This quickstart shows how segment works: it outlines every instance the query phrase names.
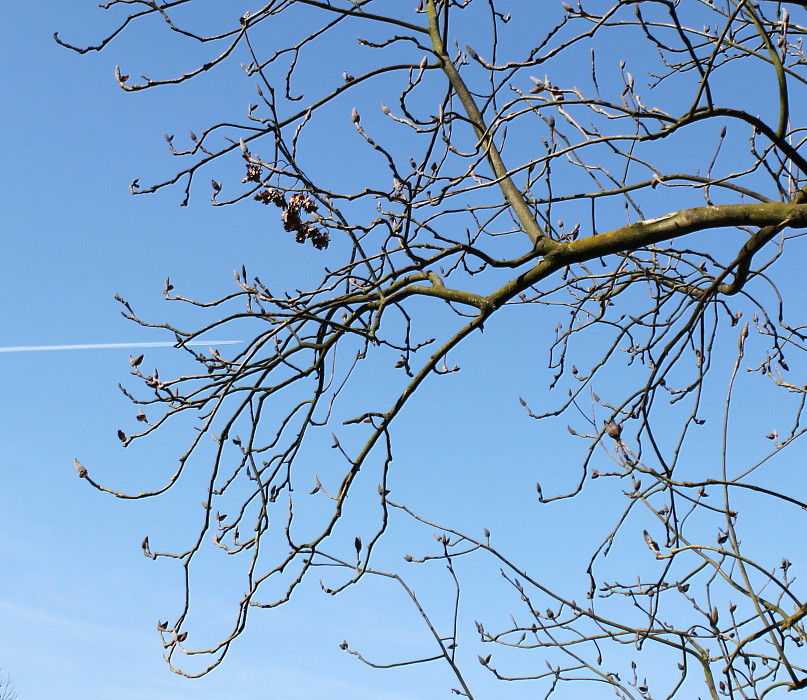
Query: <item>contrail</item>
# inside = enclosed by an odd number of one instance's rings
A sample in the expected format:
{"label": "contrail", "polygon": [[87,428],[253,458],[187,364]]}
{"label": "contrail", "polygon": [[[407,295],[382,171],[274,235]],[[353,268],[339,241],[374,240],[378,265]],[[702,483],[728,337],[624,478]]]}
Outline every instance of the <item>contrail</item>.
{"label": "contrail", "polygon": [[[20,346],[0,347],[0,353],[19,352],[59,351],[128,348],[144,348],[175,347],[177,342],[136,342],[134,343],[111,343],[89,344],[57,345]],[[196,346],[201,345],[210,346],[236,344],[244,341],[238,340],[193,340],[183,344],[187,346]]]}

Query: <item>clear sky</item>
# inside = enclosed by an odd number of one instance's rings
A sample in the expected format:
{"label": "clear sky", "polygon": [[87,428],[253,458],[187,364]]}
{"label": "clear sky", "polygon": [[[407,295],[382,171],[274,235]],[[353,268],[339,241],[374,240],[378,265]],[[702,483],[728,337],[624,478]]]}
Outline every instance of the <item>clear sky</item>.
{"label": "clear sky", "polygon": [[[101,495],[76,478],[73,456],[96,468],[148,470],[167,456],[158,449],[127,460],[115,435],[118,427],[132,426],[134,413],[115,385],[129,376],[128,349],[0,354],[2,485],[0,492],[0,664],[25,700],[133,698],[418,698],[417,682],[386,693],[375,688],[376,677],[337,649],[342,639],[339,621],[352,608],[315,595],[310,605],[255,618],[255,627],[231,661],[207,678],[191,682],[167,671],[155,625],[173,612],[179,591],[177,571],[144,558],[139,546],[143,536],[171,524],[170,508],[120,502]],[[0,6],[0,67],[7,83],[0,113],[2,128],[0,194],[2,253],[0,283],[0,346],[144,342],[166,340],[122,320],[114,294],[121,293],[143,314],[159,319],[166,311],[161,291],[166,276],[194,292],[214,294],[231,287],[233,270],[280,252],[266,250],[266,233],[253,216],[264,212],[212,209],[203,197],[186,209],[178,207],[179,191],[156,197],[131,197],[127,186],[133,178],[171,168],[162,132],[204,126],[182,98],[131,100],[115,84],[112,69],[131,45],[102,56],[79,56],[55,45],[54,31],[78,41],[96,39],[104,19],[95,2],[47,2],[36,5],[13,0]],[[300,255],[299,247],[278,237],[284,255]],[[146,350],[149,362],[158,362],[168,350]],[[211,615],[226,616],[231,609],[211,605]]]}
{"label": "clear sky", "polygon": [[[193,486],[157,502],[123,502],[95,492],[75,476],[74,456],[112,481],[119,474],[150,474],[166,461],[173,463],[185,444],[184,437],[167,433],[138,448],[124,451],[115,433],[133,427],[135,411],[116,386],[128,379],[130,348],[0,353],[0,515],[0,667],[11,676],[21,699],[276,698],[280,700],[425,700],[448,697],[453,679],[438,665],[391,671],[371,670],[337,648],[342,639],[384,662],[429,648],[428,636],[404,603],[391,614],[389,600],[402,600],[392,584],[373,580],[334,599],[320,593],[313,579],[292,604],[270,611],[258,611],[222,666],[201,680],[188,680],[168,672],[155,623],[175,613],[181,594],[180,568],[142,556],[141,539],[182,528],[200,500]],[[232,271],[242,266],[292,288],[297,273],[322,264],[317,251],[299,246],[265,222],[263,210],[249,205],[213,209],[201,191],[188,207],[178,207],[182,192],[170,189],[152,196],[131,197],[127,184],[137,176],[148,182],[173,173],[162,134],[202,130],[234,98],[233,113],[241,113],[250,93],[243,86],[226,93],[227,73],[207,85],[125,94],[112,77],[116,62],[136,75],[150,58],[136,34],[112,45],[106,53],[79,56],[56,45],[54,31],[77,43],[96,41],[105,25],[95,2],[5,0],[0,7],[0,68],[3,78],[0,196],[0,347],[159,342],[166,336],[136,327],[121,317],[116,292],[149,320],[177,319],[161,295],[165,277],[190,296],[215,296],[232,289]],[[524,348],[543,347],[554,322],[517,312],[471,340],[456,359],[464,368],[437,389],[427,387],[399,421],[396,488],[427,510],[439,507],[448,522],[480,530],[485,524],[515,550],[529,542],[540,550],[546,537],[559,549],[592,544],[585,518],[610,507],[594,496],[583,499],[573,532],[560,527],[552,512],[536,508],[534,484],[573,483],[559,472],[564,450],[547,429],[527,419],[516,398],[536,395],[546,383],[530,373],[536,359]],[[198,600],[212,629],[227,625],[233,602],[220,592],[215,564],[197,573]],[[449,586],[432,593],[432,579],[414,577],[441,622],[451,601]],[[534,690],[519,686],[493,687],[484,675],[479,678],[480,697],[532,698]],[[147,364],[171,364],[171,349],[147,348]],[[574,580],[563,561],[553,560],[546,577]]]}
{"label": "clear sky", "polygon": [[[24,700],[133,698],[234,698],[410,700],[428,697],[436,674],[441,698],[449,681],[441,668],[387,677],[360,664],[337,647],[350,629],[386,651],[394,638],[424,640],[419,625],[376,629],[381,596],[349,592],[335,600],[320,594],[314,585],[291,607],[255,616],[231,657],[213,674],[193,682],[168,672],[155,624],[175,612],[181,590],[178,568],[144,558],[139,545],[147,533],[154,540],[199,506],[194,494],[174,513],[171,504],[125,503],[100,494],[75,477],[73,457],[112,476],[130,470],[150,472],[161,459],[173,462],[184,443],[167,438],[135,454],[124,453],[116,436],[117,429],[134,425],[134,411],[116,387],[128,378],[130,349],[0,353],[2,484],[0,491],[0,664]],[[204,127],[216,106],[217,95],[197,95],[193,89],[131,96],[118,89],[113,76],[114,64],[149,60],[136,38],[126,38],[107,53],[79,56],[56,45],[53,32],[78,43],[97,39],[106,24],[95,2],[8,2],[0,6],[0,65],[5,83],[0,119],[4,137],[0,146],[0,237],[0,347],[163,341],[166,336],[141,330],[123,319],[114,295],[119,292],[145,317],[162,321],[167,311],[161,290],[166,276],[188,293],[212,296],[232,288],[232,272],[245,263],[254,270],[282,256],[284,263],[272,270],[272,278],[286,285],[285,271],[317,261],[317,251],[299,247],[282,232],[266,230],[258,207],[213,209],[204,194],[182,209],[179,190],[148,197],[131,197],[127,186],[135,177],[156,178],[173,168],[161,135]],[[232,607],[216,596],[215,569],[199,580],[200,595],[213,620],[228,624]],[[147,363],[170,362],[170,349],[146,349]],[[251,92],[247,82],[231,108],[240,115]]]}

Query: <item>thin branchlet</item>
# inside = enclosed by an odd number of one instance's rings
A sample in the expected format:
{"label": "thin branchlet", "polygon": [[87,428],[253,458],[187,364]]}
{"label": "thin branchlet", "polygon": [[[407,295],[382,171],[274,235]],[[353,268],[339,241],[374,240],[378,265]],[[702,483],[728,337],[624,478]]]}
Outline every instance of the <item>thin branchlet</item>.
{"label": "thin branchlet", "polygon": [[[184,601],[174,618],[158,626],[172,670],[199,676],[221,663],[255,608],[274,608],[291,600],[303,582],[324,570],[323,590],[332,596],[373,576],[399,586],[431,636],[431,647],[402,659],[340,646],[375,669],[444,662],[453,674],[455,695],[473,698],[472,679],[457,649],[477,643],[481,667],[500,681],[534,681],[548,697],[568,683],[608,687],[622,698],[762,697],[778,688],[805,688],[806,604],[787,559],[778,562],[742,542],[761,506],[797,520],[807,506],[802,497],[770,477],[768,469],[804,435],[806,389],[790,373],[807,351],[805,323],[787,321],[778,263],[807,228],[807,163],[801,153],[806,125],[799,122],[807,76],[800,3],[713,0],[502,4],[499,0],[428,0],[402,4],[393,14],[371,0],[274,0],[206,34],[192,27],[194,0],[161,3],[112,0],[102,7],[119,17],[113,29],[90,47],[59,43],[81,53],[103,50],[132,27],[159,17],[163,31],[211,50],[208,57],[182,74],[134,79],[120,67],[116,81],[129,93],[186,82],[239,57],[257,96],[240,118],[211,124],[185,141],[166,134],[171,154],[182,164],[167,178],[131,190],[139,194],[179,186],[184,205],[211,181],[213,205],[252,206],[261,236],[290,236],[326,260],[318,283],[296,290],[270,289],[252,269],[236,271],[233,292],[210,301],[184,296],[166,279],[165,299],[209,314],[207,324],[193,328],[144,320],[121,298],[127,319],[171,334],[191,369],[167,378],[134,357],[125,393],[137,407],[136,431],[119,433],[125,446],[194,418],[194,434],[163,482],[137,493],[121,492],[77,460],[78,475],[93,487],[126,499],[156,497],[203,470],[205,495],[197,534],[182,551],[162,551],[158,532],[143,540],[144,555],[178,560],[184,569]],[[521,398],[526,417],[560,427],[578,460],[561,487],[537,486],[536,508],[572,508],[595,491],[617,505],[587,551],[565,553],[580,566],[580,579],[559,587],[540,574],[529,548],[497,545],[496,532],[464,533],[389,497],[397,418],[424,384],[457,372],[456,351],[491,321],[526,306],[552,333],[528,354],[546,357],[546,396]],[[210,545],[243,561],[244,589],[231,627],[212,645],[194,647],[192,577],[199,554]],[[414,539],[404,565],[441,566],[450,595],[447,616],[429,612],[402,572],[373,564],[387,531],[415,525],[435,535],[437,546]],[[730,460],[733,422],[750,411],[745,385],[784,394],[790,422],[765,435],[769,449]],[[475,589],[461,565],[470,557],[491,563],[502,599],[514,600],[510,624],[476,622],[476,641],[463,631],[461,598]],[[193,351],[189,341],[226,327],[249,338],[235,354]],[[355,502],[375,499],[376,517],[347,539],[340,529]],[[672,674],[645,679],[640,651],[652,647],[667,655]],[[708,439],[721,457],[693,472],[691,462]],[[354,394],[370,371],[378,391],[358,410]],[[216,180],[216,167],[234,161],[244,170],[241,181]],[[722,428],[704,436],[719,387]],[[317,448],[343,467],[320,472]],[[313,80],[305,65],[324,54],[329,57]],[[344,162],[367,165],[358,176],[345,176]],[[532,654],[535,664],[511,663],[508,654]],[[614,570],[610,554],[617,551],[628,570]],[[461,39],[473,27],[473,47]]]}

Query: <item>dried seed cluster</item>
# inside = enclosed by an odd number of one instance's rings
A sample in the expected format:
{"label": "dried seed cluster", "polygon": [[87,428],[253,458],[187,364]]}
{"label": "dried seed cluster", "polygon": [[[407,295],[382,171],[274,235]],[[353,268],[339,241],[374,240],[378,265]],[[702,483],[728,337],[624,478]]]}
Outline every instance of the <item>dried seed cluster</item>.
{"label": "dried seed cluster", "polygon": [[[301,212],[312,213],[317,210],[317,203],[309,196],[302,193],[295,193],[287,200],[284,193],[279,189],[269,188],[260,191],[253,196],[255,200],[267,205],[272,204],[283,209],[282,218],[285,231],[295,233],[295,239],[300,245],[309,240],[314,247],[321,250],[327,248],[330,240],[328,232],[302,220]],[[243,181],[261,182],[261,167],[253,163],[247,163],[247,175]]]}
{"label": "dried seed cluster", "polygon": [[261,173],[262,169],[261,166],[253,163],[247,163],[247,174],[243,181],[244,183],[249,182],[254,182],[258,183],[261,182]]}
{"label": "dried seed cluster", "polygon": [[274,204],[277,206],[285,209],[287,205],[284,195],[281,191],[274,189],[268,189],[258,192],[254,197],[254,199],[264,204]]}

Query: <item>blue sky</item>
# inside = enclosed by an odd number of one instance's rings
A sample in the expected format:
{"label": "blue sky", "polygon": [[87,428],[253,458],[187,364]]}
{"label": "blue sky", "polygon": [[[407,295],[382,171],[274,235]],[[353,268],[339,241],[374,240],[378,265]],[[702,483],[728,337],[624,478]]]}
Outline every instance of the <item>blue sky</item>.
{"label": "blue sky", "polygon": [[[122,450],[115,432],[133,427],[135,412],[116,387],[129,373],[128,348],[80,351],[0,353],[2,460],[0,555],[0,662],[24,700],[59,698],[263,698],[319,700],[420,700],[447,697],[452,680],[441,666],[377,672],[338,650],[340,641],[388,661],[429,648],[426,633],[392,584],[372,580],[333,599],[320,593],[313,579],[292,604],[270,611],[256,611],[224,664],[207,677],[191,681],[168,672],[154,625],[174,612],[180,599],[180,570],[169,562],[148,560],[140,550],[141,539],[182,529],[201,507],[194,483],[159,501],[121,502],[90,489],[74,474],[74,456],[110,481],[137,481],[161,474],[185,446],[184,436],[169,431],[132,450]],[[204,190],[183,209],[177,189],[133,198],[127,188],[132,179],[154,180],[173,171],[161,134],[198,130],[229,110],[239,115],[250,96],[248,81],[225,71],[203,84],[128,95],[112,79],[115,63],[135,74],[155,66],[161,50],[143,51],[142,36],[125,37],[101,55],[79,56],[54,44],[53,31],[79,43],[98,38],[104,20],[94,3],[5,1],[0,9],[4,37],[0,47],[0,65],[4,78],[0,189],[3,253],[0,263],[0,347],[18,346],[156,342],[166,338],[123,320],[115,294],[125,297],[143,318],[193,320],[165,303],[161,291],[165,277],[187,295],[212,297],[232,289],[232,272],[243,264],[280,287],[293,287],[323,263],[318,253],[273,229],[257,206],[212,208]],[[536,508],[534,482],[559,488],[577,480],[564,469],[565,444],[552,429],[528,420],[516,398],[525,394],[536,409],[546,382],[532,370],[545,364],[545,340],[555,321],[520,309],[469,341],[456,357],[463,370],[425,388],[399,420],[394,486],[404,502],[412,502],[462,528],[490,530],[515,553],[529,543],[548,580],[574,580],[580,574],[549,553],[592,544],[586,521],[613,508],[597,491],[585,497],[572,529],[561,527],[554,510]],[[233,604],[221,591],[219,563],[210,561],[197,572],[196,583],[206,631],[226,627]],[[417,589],[443,624],[451,587],[435,587],[431,573],[414,573]],[[532,697],[532,690],[518,686],[495,687],[474,671],[481,697]],[[406,527],[382,554],[399,559],[408,544]],[[170,349],[147,349],[147,364],[173,365]],[[506,622],[507,607],[490,611]],[[470,565],[466,573],[486,579]],[[477,651],[469,644],[470,666]],[[785,464],[782,478],[794,478]]]}
{"label": "blue sky", "polygon": [[[349,592],[334,601],[311,587],[296,605],[257,615],[228,661],[211,675],[193,682],[168,672],[155,625],[174,611],[180,591],[179,570],[144,558],[139,546],[144,535],[171,528],[188,510],[171,513],[179,501],[188,509],[188,496],[165,503],[124,503],[90,490],[75,474],[72,457],[107,475],[157,471],[162,460],[173,462],[183,443],[168,436],[132,456],[122,450],[115,431],[133,425],[134,411],[116,387],[129,375],[129,349],[0,354],[3,486],[0,493],[3,527],[0,533],[0,667],[10,675],[21,698],[32,700],[58,698],[333,698],[408,700],[422,697],[434,674],[445,680],[443,669],[425,669],[379,685],[381,672],[368,669],[337,649],[348,629],[357,629],[373,643],[380,643],[373,630],[378,603]],[[124,39],[107,54],[79,56],[55,45],[53,31],[75,42],[95,39],[105,24],[96,3],[46,2],[35,6],[14,0],[0,7],[4,38],[0,46],[0,65],[8,83],[0,120],[3,129],[1,191],[3,253],[0,280],[0,346],[21,346],[164,341],[124,320],[113,295],[120,292],[143,316],[157,320],[167,317],[161,290],[166,276],[187,293],[212,296],[232,288],[232,271],[246,263],[252,270],[281,257],[271,276],[280,286],[292,283],[285,271],[318,262],[315,251],[297,246],[281,232],[270,239],[257,207],[213,209],[204,193],[184,209],[177,190],[149,197],[131,197],[127,186],[134,177],[167,174],[172,166],[161,133],[202,129],[211,115],[194,113],[194,89],[128,96],[114,84],[113,65],[143,54],[136,40]],[[217,597],[215,582],[203,580],[199,588],[213,620],[224,623],[232,610]],[[405,623],[381,636],[386,649],[389,637],[422,639],[422,629]],[[170,363],[170,349],[147,349],[147,363]],[[240,114],[250,93],[247,83],[232,107]],[[213,113],[214,99],[201,95]]]}
{"label": "blue sky", "polygon": [[[157,449],[126,462],[115,432],[134,417],[115,385],[127,377],[129,349],[77,352],[8,353],[0,356],[3,438],[0,553],[4,571],[0,588],[0,666],[11,675],[21,698],[254,698],[271,696],[283,698],[413,698],[411,688],[380,695],[356,663],[338,652],[337,623],[321,624],[326,613],[313,607],[257,618],[253,641],[241,645],[239,656],[208,678],[192,682],[168,672],[155,626],[176,600],[177,573],[144,558],[139,546],[143,536],[167,521],[164,509],[153,504],[126,504],[102,496],[74,477],[73,456],[90,465],[148,471],[164,455]],[[155,163],[170,167],[161,133],[184,121],[186,130],[201,123],[188,117],[180,100],[131,100],[114,84],[113,67],[120,56],[80,56],[56,46],[51,34],[89,38],[100,28],[96,4],[7,2],[0,8],[4,37],[0,50],[0,65],[9,82],[0,117],[4,134],[2,188],[3,269],[0,297],[0,346],[164,341],[122,320],[114,294],[119,291],[141,312],[156,319],[166,311],[161,291],[166,276],[196,292],[213,293],[230,288],[233,270],[272,252],[261,249],[266,238],[250,212],[213,209],[202,199],[188,208],[179,208],[177,191],[156,197],[133,198],[126,188],[135,176],[155,172]],[[147,350],[149,361],[158,361],[168,350]],[[282,254],[299,255],[298,247],[290,243]],[[323,626],[332,633],[320,638]]]}

